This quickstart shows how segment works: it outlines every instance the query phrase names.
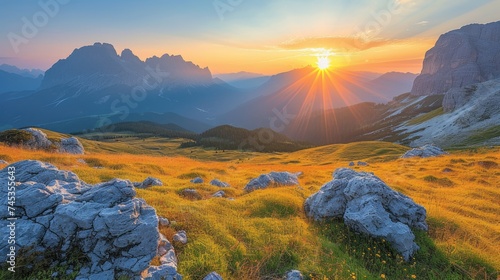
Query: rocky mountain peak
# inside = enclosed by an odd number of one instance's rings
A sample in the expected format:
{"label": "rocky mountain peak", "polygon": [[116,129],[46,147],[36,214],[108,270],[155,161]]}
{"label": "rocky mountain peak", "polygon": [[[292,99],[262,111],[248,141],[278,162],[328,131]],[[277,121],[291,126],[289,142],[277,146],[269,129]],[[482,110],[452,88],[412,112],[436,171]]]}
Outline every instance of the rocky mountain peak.
{"label": "rocky mountain peak", "polygon": [[449,89],[464,87],[469,85],[486,81],[500,77],[500,21],[486,24],[471,24],[449,32],[440,36],[434,47],[426,53],[421,74],[416,79],[413,85],[412,91],[412,95],[424,95],[445,94]]}

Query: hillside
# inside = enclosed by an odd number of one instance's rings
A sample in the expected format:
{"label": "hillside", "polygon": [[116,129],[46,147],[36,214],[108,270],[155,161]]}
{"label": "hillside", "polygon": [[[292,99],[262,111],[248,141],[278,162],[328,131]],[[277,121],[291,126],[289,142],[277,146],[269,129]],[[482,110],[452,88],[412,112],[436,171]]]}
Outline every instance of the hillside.
{"label": "hillside", "polygon": [[[269,154],[233,152],[233,157],[217,161],[216,157],[201,161],[193,158],[203,157],[203,150],[193,149],[189,158],[173,154],[167,158],[157,151],[138,153],[148,151],[133,139],[123,139],[119,142],[99,143],[82,139],[87,155],[70,155],[24,150],[0,144],[0,159],[13,162],[25,159],[37,159],[52,163],[61,168],[74,171],[86,182],[95,183],[110,180],[116,177],[139,181],[150,175],[162,180],[165,185],[137,191],[139,196],[155,208],[158,214],[172,221],[172,226],[159,228],[169,240],[177,230],[186,230],[190,239],[186,245],[176,245],[179,262],[178,270],[187,279],[200,279],[211,271],[216,271],[226,279],[280,278],[286,270],[293,268],[300,270],[311,279],[342,279],[353,278],[380,279],[382,274],[389,279],[429,279],[439,277],[458,279],[495,279],[500,265],[496,256],[500,231],[498,218],[500,193],[496,187],[498,162],[500,154],[499,148],[453,152],[450,156],[424,159],[398,159],[407,147],[381,142],[366,142],[318,147],[290,153],[275,153]],[[416,239],[422,248],[411,263],[400,263],[383,244],[354,234],[338,224],[331,227],[314,223],[305,217],[302,210],[304,199],[319,189],[322,184],[330,180],[332,171],[355,160],[365,160],[371,165],[351,167],[357,170],[373,172],[393,188],[411,197],[426,208],[431,229],[428,235],[419,233]],[[269,171],[303,172],[300,181],[301,187],[283,187],[247,193],[242,189],[250,179]],[[207,181],[216,178],[229,183],[231,187],[224,189],[226,195],[234,200],[210,198],[212,193],[220,189],[205,183],[196,186],[188,181],[198,176]],[[204,199],[193,202],[178,195],[184,188],[195,188]],[[156,138],[157,143],[149,142],[151,146],[163,147],[164,142]],[[126,144],[139,149],[121,150]],[[61,135],[47,131],[50,137]]]}
{"label": "hillside", "polygon": [[263,128],[252,130],[248,130],[227,125],[223,125],[208,130],[200,134],[194,138],[195,142],[187,142],[182,144],[180,148],[183,148],[199,146],[207,148],[214,148],[218,150],[238,150],[264,152],[288,152],[302,149],[312,146],[308,144],[295,142],[287,137],[272,130]]}

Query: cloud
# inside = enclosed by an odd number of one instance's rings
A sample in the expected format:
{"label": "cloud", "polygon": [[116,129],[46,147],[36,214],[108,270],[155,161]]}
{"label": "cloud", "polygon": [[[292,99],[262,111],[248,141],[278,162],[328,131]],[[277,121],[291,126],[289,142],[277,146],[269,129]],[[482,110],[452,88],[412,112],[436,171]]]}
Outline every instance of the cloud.
{"label": "cloud", "polygon": [[424,20],[424,21],[417,22],[416,25],[426,25],[430,22]]}
{"label": "cloud", "polygon": [[395,40],[388,40],[374,39],[366,40],[365,38],[357,37],[312,37],[306,38],[293,40],[285,42],[279,45],[280,48],[290,50],[295,50],[309,48],[317,48],[330,49],[334,51],[342,51],[353,52],[367,50],[373,48],[391,44],[395,43]]}

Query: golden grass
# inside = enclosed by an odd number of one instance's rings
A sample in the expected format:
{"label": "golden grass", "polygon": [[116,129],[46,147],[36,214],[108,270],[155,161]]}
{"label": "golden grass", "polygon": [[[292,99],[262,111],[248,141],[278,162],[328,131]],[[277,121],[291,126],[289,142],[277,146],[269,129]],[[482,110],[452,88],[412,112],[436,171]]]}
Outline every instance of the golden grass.
{"label": "golden grass", "polygon": [[[169,238],[175,230],[186,229],[190,242],[185,246],[178,245],[181,272],[187,275],[186,279],[197,279],[208,271],[217,270],[227,279],[256,279],[260,272],[273,275],[275,260],[287,260],[287,265],[296,263],[299,269],[340,278],[349,276],[351,272],[338,256],[327,258],[330,263],[325,263],[324,242],[315,233],[314,227],[304,216],[302,208],[304,200],[331,179],[332,172],[339,167],[347,167],[350,160],[367,160],[371,166],[353,168],[373,172],[393,188],[404,193],[426,208],[430,225],[429,234],[452,261],[459,263],[464,256],[478,256],[492,265],[496,270],[500,269],[500,190],[499,186],[500,168],[494,167],[488,169],[477,164],[484,160],[500,163],[500,149],[483,149],[476,152],[459,151],[447,156],[425,159],[397,159],[407,148],[402,146],[379,142],[368,142],[320,147],[288,154],[284,153],[265,154],[230,152],[215,161],[209,160],[214,151],[196,150],[187,156],[201,158],[198,160],[184,156],[144,155],[124,152],[137,143],[98,143],[84,140],[88,155],[69,155],[27,150],[0,145],[0,158],[7,158],[11,162],[27,159],[38,159],[52,163],[61,169],[72,170],[88,183],[97,183],[117,177],[139,182],[152,175],[164,181],[164,186],[136,191],[161,215],[175,221],[173,227],[160,229]],[[271,171],[305,172],[300,179],[301,188],[293,187],[270,189],[247,194],[242,189],[250,179]],[[209,199],[219,188],[207,184],[214,177],[226,182],[232,186],[224,191],[235,201],[225,199]],[[188,187],[197,189],[206,200],[192,202],[179,196],[177,192]],[[179,150],[170,142],[157,144],[166,154],[173,155]],[[196,175],[201,175],[206,183],[197,186],[188,181]],[[78,159],[103,165],[101,170],[79,162]],[[424,178],[429,176],[453,182],[444,184]],[[447,167],[451,172],[442,172]],[[358,275],[366,273],[358,270]]]}

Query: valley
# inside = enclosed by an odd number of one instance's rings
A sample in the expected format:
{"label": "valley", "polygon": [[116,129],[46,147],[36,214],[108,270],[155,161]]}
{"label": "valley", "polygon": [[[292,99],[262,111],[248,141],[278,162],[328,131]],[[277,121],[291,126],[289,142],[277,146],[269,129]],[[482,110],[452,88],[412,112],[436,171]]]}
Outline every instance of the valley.
{"label": "valley", "polygon": [[[458,279],[494,279],[500,264],[496,254],[500,232],[498,216],[500,193],[498,189],[500,150],[487,148],[451,151],[450,155],[424,159],[419,158],[403,159],[398,158],[410,148],[385,142],[362,142],[324,146],[288,153],[264,153],[233,151],[218,152],[213,149],[194,148],[179,149],[182,139],[140,138],[126,137],[117,141],[101,142],[80,139],[86,151],[85,155],[56,154],[43,151],[33,151],[0,145],[0,159],[12,162],[28,159],[35,159],[51,163],[59,168],[73,171],[83,180],[92,184],[119,178],[140,182],[148,176],[159,178],[165,185],[137,191],[137,195],[156,209],[157,213],[173,222],[171,227],[160,227],[160,232],[170,239],[177,230],[186,230],[190,241],[185,245],[175,245],[179,261],[178,270],[187,279],[199,279],[211,271],[216,271],[226,279],[253,279],[265,277],[279,277],[289,269],[299,269],[310,279],[344,279],[353,275],[361,279],[379,279],[382,274],[391,279],[419,278],[426,279],[445,273]],[[347,167],[350,161],[366,161],[370,165],[354,167],[355,170],[373,172],[392,188],[409,196],[427,209],[430,238],[418,235],[419,244],[427,244],[410,264],[395,263],[393,258],[382,259],[388,264],[368,265],[378,258],[374,255],[360,255],[353,251],[363,249],[352,245],[352,239],[342,241],[338,234],[345,234],[347,238],[360,238],[344,230],[341,225],[331,229],[314,223],[305,217],[303,210],[304,200],[331,179],[333,169]],[[300,186],[271,188],[248,193],[242,189],[251,178],[271,171],[304,172],[300,179]],[[223,189],[227,198],[211,198],[219,188],[206,183],[195,185],[189,181],[198,176],[207,182],[216,178],[229,183],[231,187]],[[203,199],[192,201],[179,195],[185,188],[194,188]],[[379,246],[370,240],[358,239],[362,246]],[[59,137],[64,135],[46,131],[49,137]],[[427,259],[429,254],[444,256]]]}

